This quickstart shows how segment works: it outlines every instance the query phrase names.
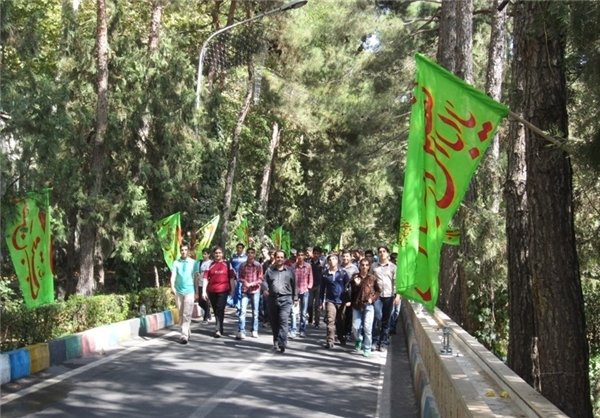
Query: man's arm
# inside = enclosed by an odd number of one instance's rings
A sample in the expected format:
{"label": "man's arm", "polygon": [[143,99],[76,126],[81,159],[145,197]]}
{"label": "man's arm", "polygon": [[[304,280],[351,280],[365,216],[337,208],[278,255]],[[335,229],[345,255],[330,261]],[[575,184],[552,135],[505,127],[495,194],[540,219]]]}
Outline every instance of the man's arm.
{"label": "man's arm", "polygon": [[175,294],[176,292],[175,288],[176,272],[175,264],[173,264],[172,270],[170,278],[170,286],[173,293]]}

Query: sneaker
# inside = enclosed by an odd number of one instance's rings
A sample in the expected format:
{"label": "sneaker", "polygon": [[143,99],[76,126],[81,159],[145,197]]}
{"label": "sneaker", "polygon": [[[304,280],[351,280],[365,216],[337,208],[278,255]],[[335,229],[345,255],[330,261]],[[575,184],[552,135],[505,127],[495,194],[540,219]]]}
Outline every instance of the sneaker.
{"label": "sneaker", "polygon": [[334,344],[333,342],[329,342],[325,344],[325,348],[329,349],[333,349],[334,348]]}
{"label": "sneaker", "polygon": [[236,339],[239,340],[244,340],[246,338],[245,331],[239,331],[236,336]]}
{"label": "sneaker", "polygon": [[295,339],[296,337],[296,333],[294,332],[290,332],[288,336],[289,339]]}
{"label": "sneaker", "polygon": [[278,350],[278,345],[276,341],[274,341],[273,344],[273,350]]}
{"label": "sneaker", "polygon": [[387,347],[386,345],[382,345],[379,347],[379,351],[383,353],[385,353],[387,351]]}
{"label": "sneaker", "polygon": [[369,349],[363,351],[363,356],[368,358],[369,357],[371,356],[371,350],[367,350]]}
{"label": "sneaker", "polygon": [[278,347],[280,352],[283,353],[285,352],[285,346],[281,345]]}
{"label": "sneaker", "polygon": [[254,338],[258,338],[259,336],[257,331],[252,331],[251,337],[252,336]]}
{"label": "sneaker", "polygon": [[206,319],[202,321],[202,324],[206,325],[207,324],[210,322]]}
{"label": "sneaker", "polygon": [[184,345],[188,343],[188,338],[184,336],[182,336],[179,341],[179,342],[181,342],[179,343]]}
{"label": "sneaker", "polygon": [[220,338],[221,336],[221,335],[220,331],[216,330],[218,331],[215,331],[214,336],[214,338]]}
{"label": "sneaker", "polygon": [[304,338],[306,337],[306,333],[304,331],[300,331],[299,336],[299,337]]}
{"label": "sneaker", "polygon": [[356,342],[355,340],[355,351],[360,352],[362,349],[362,345],[361,341],[357,340]]}
{"label": "sneaker", "polygon": [[319,324],[315,324],[314,327],[315,329],[319,329],[320,328]]}

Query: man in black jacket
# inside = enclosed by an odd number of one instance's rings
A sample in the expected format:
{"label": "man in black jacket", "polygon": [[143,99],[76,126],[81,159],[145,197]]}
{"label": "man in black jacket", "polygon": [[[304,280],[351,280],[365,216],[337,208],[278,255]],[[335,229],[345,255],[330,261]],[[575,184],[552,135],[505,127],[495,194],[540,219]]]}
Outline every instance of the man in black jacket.
{"label": "man in black jacket", "polygon": [[283,354],[287,345],[289,320],[292,304],[298,304],[294,271],[284,266],[285,256],[283,251],[279,250],[275,252],[273,263],[267,270],[264,277],[264,282],[266,287],[265,296],[268,296],[269,310],[269,316],[273,337],[274,349],[279,349]]}

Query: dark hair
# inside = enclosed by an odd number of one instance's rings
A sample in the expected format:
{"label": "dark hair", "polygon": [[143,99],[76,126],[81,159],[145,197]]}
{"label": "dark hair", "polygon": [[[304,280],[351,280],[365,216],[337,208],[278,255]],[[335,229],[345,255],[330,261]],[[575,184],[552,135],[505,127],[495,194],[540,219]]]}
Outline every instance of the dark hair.
{"label": "dark hair", "polygon": [[330,259],[334,257],[339,260],[337,255],[332,253],[333,254],[329,254],[327,257],[327,258],[328,263]]}
{"label": "dark hair", "polygon": [[250,252],[256,253],[256,251],[253,247],[249,247],[246,251],[247,253]]}
{"label": "dark hair", "polygon": [[368,249],[364,251],[364,255],[367,256],[374,256],[374,254],[372,250],[370,249]]}
{"label": "dark hair", "polygon": [[236,244],[236,249],[239,245],[240,246],[243,248],[245,248],[245,245],[243,243],[239,242]]}
{"label": "dark hair", "polygon": [[377,248],[378,252],[382,249],[383,249],[389,254],[390,252],[388,247],[384,245],[381,245]]}

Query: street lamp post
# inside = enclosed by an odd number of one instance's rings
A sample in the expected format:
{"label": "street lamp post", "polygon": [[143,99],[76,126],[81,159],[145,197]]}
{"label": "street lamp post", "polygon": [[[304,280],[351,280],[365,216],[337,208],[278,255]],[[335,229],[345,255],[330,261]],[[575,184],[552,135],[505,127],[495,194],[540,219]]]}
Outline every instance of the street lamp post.
{"label": "street lamp post", "polygon": [[307,4],[309,0],[296,0],[253,17],[230,25],[218,30],[210,35],[203,44],[199,54],[197,81],[196,92],[196,107],[198,111],[200,108],[200,99],[202,84],[203,61],[207,48],[208,44],[215,36],[232,29],[240,25],[252,22],[273,14],[299,8]]}

